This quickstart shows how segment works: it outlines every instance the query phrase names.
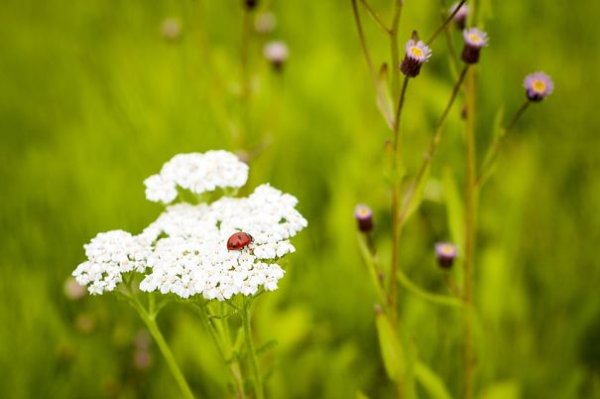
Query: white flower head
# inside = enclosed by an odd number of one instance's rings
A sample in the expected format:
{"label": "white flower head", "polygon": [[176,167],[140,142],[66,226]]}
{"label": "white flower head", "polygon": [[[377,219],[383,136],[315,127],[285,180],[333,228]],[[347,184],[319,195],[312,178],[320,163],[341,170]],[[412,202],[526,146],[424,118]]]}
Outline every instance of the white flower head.
{"label": "white flower head", "polygon": [[[200,294],[207,299],[226,300],[237,294],[255,295],[261,287],[268,291],[276,289],[279,279],[283,277],[285,271],[275,262],[295,249],[288,239],[307,226],[307,221],[295,210],[296,198],[267,185],[261,185],[248,198],[233,198],[225,197],[209,205],[205,204],[196,205],[180,204],[171,206],[141,234],[147,242],[153,240],[153,251],[147,261],[151,271],[139,286],[142,291],[159,291],[164,294],[173,293],[184,298]],[[240,250],[229,250],[227,246],[228,239],[237,232],[244,232],[252,236],[252,242]]]}
{"label": "white flower head", "polygon": [[122,280],[122,274],[133,271],[142,272],[146,269],[147,258],[150,254],[149,248],[140,240],[129,233],[121,230],[115,230],[107,232],[100,233],[84,246],[88,260],[80,264],[72,274],[80,285],[88,287],[88,291],[92,294],[101,294],[106,291],[113,291]]}
{"label": "white flower head", "polygon": [[[268,291],[275,290],[284,273],[278,262],[286,255],[296,250],[289,240],[307,226],[307,221],[296,209],[297,199],[266,184],[262,184],[250,196],[242,198],[224,197],[209,204],[205,203],[194,205],[187,203],[172,204],[152,223],[137,236],[118,230],[98,234],[85,248],[88,260],[77,267],[73,274],[79,284],[87,286],[91,294],[98,294],[114,290],[123,280],[123,273],[136,272],[144,275],[139,288],[143,291],[177,295],[184,298],[200,295],[207,299],[226,300],[237,294],[252,296],[262,289]],[[246,183],[249,168],[232,154],[224,151],[211,151],[203,154],[182,154],[174,157],[164,165],[160,173],[145,179],[147,199],[168,204],[176,199],[179,189],[186,189],[196,194],[213,191],[217,188],[239,187]],[[232,238],[244,237],[243,241],[233,246],[229,244]]]}
{"label": "white flower head", "polygon": [[178,154],[162,166],[160,173],[149,177],[143,182],[146,186],[146,196],[148,200],[168,204],[176,200],[178,188],[187,190],[198,195],[207,192],[213,191],[219,188],[239,188],[246,183],[248,175],[248,166],[239,160],[235,154],[220,150],[203,153]]}

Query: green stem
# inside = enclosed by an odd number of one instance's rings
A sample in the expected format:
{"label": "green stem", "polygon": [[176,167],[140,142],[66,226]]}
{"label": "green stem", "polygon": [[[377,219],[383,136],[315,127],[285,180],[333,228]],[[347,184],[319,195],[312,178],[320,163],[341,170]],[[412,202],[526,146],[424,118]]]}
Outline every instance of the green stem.
{"label": "green stem", "polygon": [[368,269],[368,271],[379,300],[381,304],[387,312],[387,307],[386,298],[382,281],[379,275],[380,271],[378,267],[377,255],[376,254],[373,247],[368,243],[366,234],[360,234],[358,238],[360,250]]}
{"label": "green stem", "polygon": [[193,399],[194,396],[182,372],[179,367],[173,354],[163,336],[155,320],[156,314],[148,313],[138,301],[137,303],[136,309],[158,346],[164,358],[171,373],[179,387],[184,398],[189,399]]}
{"label": "green stem", "polygon": [[251,98],[250,63],[250,49],[252,30],[251,31],[252,17],[251,10],[245,9],[243,14],[242,29],[240,67],[241,65],[241,97],[240,101],[241,109],[241,125],[237,143],[238,148],[243,148],[248,145],[250,133],[250,102]]}
{"label": "green stem", "polygon": [[394,12],[390,30],[389,31],[391,56],[392,78],[392,92],[394,97],[397,97],[399,92],[400,78],[400,58],[398,46],[398,32],[403,3],[403,0],[396,0],[394,4]]}
{"label": "green stem", "polygon": [[467,0],[461,0],[460,2],[453,11],[446,19],[442,24],[434,33],[431,38],[427,41],[427,45],[431,45],[431,44],[437,37],[441,32],[445,30],[446,26],[450,23],[460,8],[466,1]]}
{"label": "green stem", "polygon": [[396,111],[394,122],[394,140],[393,144],[394,154],[394,173],[392,187],[392,201],[391,205],[392,219],[392,244],[388,300],[388,304],[391,311],[391,317],[394,324],[396,322],[397,284],[396,274],[399,267],[400,243],[401,226],[399,222],[401,181],[399,174],[402,162],[402,149],[400,143],[401,137],[400,133],[401,123],[401,118],[409,77],[405,76]]}
{"label": "green stem", "polygon": [[385,32],[388,33],[390,32],[390,29],[385,26],[385,25],[377,13],[371,6],[368,2],[367,0],[361,0],[361,2],[367,11],[368,14],[370,15],[377,25],[379,27]]}
{"label": "green stem", "polygon": [[255,394],[255,399],[264,399],[264,391],[261,374],[259,368],[258,362],[251,331],[251,319],[250,310],[252,302],[252,299],[247,299],[244,304],[242,314],[242,321],[244,333],[244,337],[247,351],[250,361],[250,365],[254,380],[253,383]]}
{"label": "green stem", "polygon": [[494,163],[498,155],[499,151],[506,136],[527,109],[531,102],[528,100],[521,105],[507,124],[494,139],[486,155],[477,179],[477,185],[480,189],[490,176],[491,176]]}
{"label": "green stem", "polygon": [[361,21],[360,16],[357,5],[357,0],[351,0],[352,4],[352,7],[360,43],[370,74],[374,85],[377,89],[377,74],[374,67],[368,48]]}
{"label": "green stem", "polygon": [[[454,76],[457,74],[460,67],[460,63],[453,43],[451,33],[449,29],[444,29],[444,35],[446,39],[446,42],[451,65],[451,69]],[[441,0],[442,6],[445,11],[448,8],[445,0]]]}
{"label": "green stem", "polygon": [[465,133],[466,137],[466,175],[465,198],[465,254],[463,284],[464,295],[463,299],[465,307],[464,316],[464,399],[471,399],[473,394],[473,383],[474,367],[472,319],[470,315],[470,310],[472,306],[474,263],[475,234],[478,197],[476,177],[476,154],[475,127],[475,93],[476,87],[475,72],[472,68],[467,75],[466,96],[467,117]]}
{"label": "green stem", "polygon": [[418,286],[413,282],[399,269],[397,276],[398,281],[401,283],[403,287],[410,291],[417,296],[433,304],[448,306],[453,307],[462,307],[463,303],[459,299],[446,295],[435,294],[427,291],[423,289]]}
{"label": "green stem", "polygon": [[428,150],[416,178],[408,189],[404,201],[401,213],[399,215],[399,222],[402,226],[406,218],[408,212],[411,207],[416,191],[416,188],[419,187],[426,175],[427,170],[438,147],[440,142],[444,124],[454,103],[468,69],[468,66],[465,66],[462,71],[457,82],[454,86],[450,99],[442,115],[438,121]]}
{"label": "green stem", "polygon": [[193,309],[197,312],[208,331],[220,354],[224,362],[229,365],[228,369],[233,379],[236,392],[236,399],[245,399],[245,394],[243,384],[243,376],[241,372],[241,368],[239,362],[233,352],[231,342],[228,335],[225,340],[221,328],[216,326],[223,322],[227,322],[227,320],[219,320],[209,318],[208,312],[207,308],[193,303]]}

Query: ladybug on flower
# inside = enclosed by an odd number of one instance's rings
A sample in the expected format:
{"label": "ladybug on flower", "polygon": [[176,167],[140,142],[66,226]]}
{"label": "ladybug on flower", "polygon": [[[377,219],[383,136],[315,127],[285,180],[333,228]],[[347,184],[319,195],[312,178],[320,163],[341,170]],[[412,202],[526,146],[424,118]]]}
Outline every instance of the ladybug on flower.
{"label": "ladybug on flower", "polygon": [[239,251],[249,246],[253,241],[253,237],[249,234],[243,231],[239,231],[231,235],[227,241],[227,249],[231,251],[231,250],[235,250]]}

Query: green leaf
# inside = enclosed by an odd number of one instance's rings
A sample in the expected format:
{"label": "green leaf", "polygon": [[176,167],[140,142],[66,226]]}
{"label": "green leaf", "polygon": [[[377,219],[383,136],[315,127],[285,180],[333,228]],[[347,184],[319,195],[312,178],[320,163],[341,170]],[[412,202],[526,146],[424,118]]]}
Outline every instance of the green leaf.
{"label": "green leaf", "polygon": [[377,94],[376,102],[378,107],[384,118],[389,128],[392,130],[394,129],[394,103],[390,91],[390,87],[388,77],[388,68],[386,63],[383,63],[378,73],[376,90]]}
{"label": "green leaf", "polygon": [[487,388],[482,396],[483,399],[518,399],[521,397],[520,393],[520,389],[518,383],[514,381],[506,381],[504,382],[497,383]]}
{"label": "green leaf", "polygon": [[387,375],[393,381],[398,381],[406,372],[407,361],[401,344],[387,316],[382,312],[377,312],[375,318],[381,353]]}
{"label": "green leaf", "polygon": [[436,373],[423,363],[417,362],[415,366],[415,375],[417,380],[423,387],[428,394],[428,397],[434,399],[451,399],[452,397],[449,392],[443,381]]}
{"label": "green leaf", "polygon": [[369,397],[361,391],[357,391],[355,399],[369,399]]}
{"label": "green leaf", "polygon": [[460,253],[463,253],[464,249],[464,212],[462,200],[459,189],[456,184],[452,169],[449,167],[445,167],[443,171],[443,186],[444,198],[446,205],[447,219],[452,241],[459,249]]}
{"label": "green leaf", "polygon": [[411,183],[412,184],[409,189],[403,201],[403,222],[407,221],[419,207],[422,203],[426,185],[429,179],[431,163],[427,163],[420,179]]}
{"label": "green leaf", "polygon": [[267,352],[278,345],[278,341],[273,339],[272,339],[263,344],[259,347],[256,350],[256,354],[259,356]]}

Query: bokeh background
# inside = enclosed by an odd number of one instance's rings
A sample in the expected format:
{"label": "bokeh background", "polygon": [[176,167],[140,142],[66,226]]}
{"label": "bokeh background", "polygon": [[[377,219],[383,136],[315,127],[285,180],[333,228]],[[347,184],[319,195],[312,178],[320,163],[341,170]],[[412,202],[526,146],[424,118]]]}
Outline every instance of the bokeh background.
{"label": "bokeh background", "polygon": [[[273,11],[278,23],[272,33],[244,35],[242,1],[125,1],[89,0],[83,2],[2,0],[0,10],[0,396],[4,398],[176,398],[179,392],[154,345],[149,344],[134,310],[110,295],[71,300],[64,294],[64,282],[84,256],[82,245],[99,231],[121,228],[136,233],[156,217],[162,208],[145,200],[142,181],[176,153],[223,148],[252,154],[249,189],[265,181],[296,196],[310,227],[299,235],[280,290],[261,298],[254,323],[260,342],[277,341],[263,358],[269,398],[353,398],[359,389],[372,398],[393,397],[381,363],[373,319],[374,296],[357,248],[353,207],[358,201],[370,204],[375,211],[377,243],[385,260],[389,249],[389,193],[386,182],[383,149],[389,134],[374,102],[375,96],[353,24],[350,1],[263,2],[260,9]],[[529,109],[506,143],[496,173],[481,197],[476,265],[476,302],[480,312],[477,393],[485,398],[600,398],[600,312],[599,279],[600,205],[599,32],[595,2],[568,4],[513,0],[482,2],[490,43],[479,66],[478,139],[481,154],[490,140],[494,116],[502,105],[509,115],[524,99],[522,80],[527,73],[542,69],[555,79],[555,94]],[[415,282],[430,290],[445,293],[444,274],[434,265],[433,242],[449,238],[446,208],[440,182],[447,171],[463,187],[464,151],[459,103],[449,119],[422,207],[409,223],[402,242],[402,268]],[[451,392],[458,397],[462,372],[460,315],[453,309],[437,308],[401,290],[400,305],[404,329],[419,349],[420,357],[445,380]],[[171,305],[158,319],[198,397],[219,398],[228,395],[224,368],[203,327],[184,306]],[[414,173],[453,84],[443,39],[434,42],[432,60],[409,88],[405,116],[406,150],[410,173]],[[440,24],[440,1],[406,1],[400,33],[402,43],[416,27],[426,37]],[[275,73],[261,54],[265,41],[283,39],[291,51],[282,73]],[[387,40],[364,13],[363,20],[377,65],[387,60]],[[253,94],[246,103],[241,100],[241,47],[249,42],[247,68]],[[177,18],[182,31],[176,40],[166,39],[160,29],[166,18]],[[392,1],[377,0],[372,4],[389,19]]]}

